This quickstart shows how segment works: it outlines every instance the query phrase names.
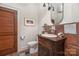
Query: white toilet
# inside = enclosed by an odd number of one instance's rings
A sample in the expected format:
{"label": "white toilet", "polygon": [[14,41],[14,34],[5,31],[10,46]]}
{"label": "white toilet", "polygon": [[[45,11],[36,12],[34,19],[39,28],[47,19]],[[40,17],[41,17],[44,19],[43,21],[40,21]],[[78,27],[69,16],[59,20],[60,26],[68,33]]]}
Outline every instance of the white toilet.
{"label": "white toilet", "polygon": [[31,54],[38,52],[38,41],[32,41],[27,43],[29,51],[30,55]]}

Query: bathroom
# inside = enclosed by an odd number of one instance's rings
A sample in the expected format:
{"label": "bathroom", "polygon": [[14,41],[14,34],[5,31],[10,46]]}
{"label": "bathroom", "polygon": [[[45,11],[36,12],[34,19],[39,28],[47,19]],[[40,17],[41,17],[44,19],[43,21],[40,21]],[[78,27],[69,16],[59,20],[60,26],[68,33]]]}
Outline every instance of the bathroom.
{"label": "bathroom", "polygon": [[[78,47],[79,48],[78,42],[79,40],[76,38],[79,38],[78,33],[79,33],[78,29],[79,31],[79,3],[0,3],[0,10],[1,10],[0,12],[2,11],[1,9],[8,9],[6,8],[13,10],[15,10],[17,12],[16,17],[17,25],[14,26],[17,26],[17,35],[16,39],[17,37],[15,44],[16,42],[16,51],[15,51],[11,53],[9,52],[8,54],[7,49],[8,48],[10,47],[7,45],[8,47],[2,47],[3,46],[4,46],[4,43],[1,43],[0,46],[1,44],[2,50],[1,48],[0,51],[0,55],[13,56],[54,56],[52,53],[54,52],[50,53],[50,51],[51,47],[49,47],[49,46],[51,46],[53,46],[48,44],[50,43],[50,42],[44,43],[49,45],[47,47],[47,45],[44,49],[44,46],[42,50],[45,49],[47,48],[44,55],[39,55],[39,49],[40,51],[39,44],[39,37],[42,36],[43,36],[49,39],[50,38],[53,36],[54,39],[53,40],[56,40],[57,35],[58,36],[62,39],[60,35],[63,35],[65,38],[64,46],[60,47],[61,49],[62,47],[64,51],[65,52],[60,52],[60,54],[56,54],[55,56],[62,55],[63,56],[79,56],[78,49],[79,51]],[[48,32],[51,27],[53,31],[53,32],[48,33]],[[4,49],[5,49],[6,53],[2,53],[1,51],[5,52],[2,49]],[[4,40],[5,43],[8,43],[9,42]],[[1,35],[3,34],[0,34],[0,37],[3,39]],[[2,19],[0,14],[0,20]],[[45,25],[47,31],[45,31]],[[52,42],[51,40],[51,44],[52,44]],[[57,13],[54,12],[59,12]],[[0,32],[2,31],[1,29]],[[5,21],[4,23],[6,23]],[[54,21],[51,21],[52,20]],[[54,26],[51,26],[52,25]],[[78,44],[75,44],[76,43]],[[63,47],[64,47],[66,48],[64,48]]]}

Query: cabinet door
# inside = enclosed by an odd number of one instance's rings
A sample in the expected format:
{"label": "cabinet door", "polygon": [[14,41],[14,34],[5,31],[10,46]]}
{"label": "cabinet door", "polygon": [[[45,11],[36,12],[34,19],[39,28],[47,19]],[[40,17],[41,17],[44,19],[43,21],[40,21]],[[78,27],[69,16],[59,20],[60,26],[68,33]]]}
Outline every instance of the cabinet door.
{"label": "cabinet door", "polygon": [[52,41],[51,41],[48,39],[38,36],[38,44],[39,42],[38,49],[38,55],[43,56],[45,56],[48,55],[46,56],[51,55],[49,56],[53,55],[52,48]]}
{"label": "cabinet door", "polygon": [[6,55],[17,51],[17,46],[16,48],[17,40],[17,28],[16,30],[17,26],[17,24],[16,20],[17,22],[16,17],[16,11],[14,10],[9,9],[2,7],[0,7],[0,55]]}
{"label": "cabinet door", "polygon": [[38,56],[49,56],[50,55],[49,50],[50,49],[48,49],[44,46],[40,44],[38,46]]}

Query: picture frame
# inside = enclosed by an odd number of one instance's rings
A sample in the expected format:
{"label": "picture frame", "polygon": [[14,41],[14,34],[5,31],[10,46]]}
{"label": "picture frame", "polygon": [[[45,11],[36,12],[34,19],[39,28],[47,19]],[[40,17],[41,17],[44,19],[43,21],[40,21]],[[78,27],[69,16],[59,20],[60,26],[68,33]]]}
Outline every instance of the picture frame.
{"label": "picture frame", "polygon": [[26,18],[25,17],[24,22],[25,26],[31,26],[35,25],[35,20],[34,19]]}

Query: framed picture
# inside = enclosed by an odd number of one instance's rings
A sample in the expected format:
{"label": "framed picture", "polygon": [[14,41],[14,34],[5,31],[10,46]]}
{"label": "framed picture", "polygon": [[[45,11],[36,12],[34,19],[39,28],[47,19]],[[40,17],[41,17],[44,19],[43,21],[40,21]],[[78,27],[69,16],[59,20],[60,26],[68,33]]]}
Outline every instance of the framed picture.
{"label": "framed picture", "polygon": [[26,26],[30,25],[28,26],[32,25],[35,25],[35,21],[36,20],[32,19],[25,18],[24,21]]}

